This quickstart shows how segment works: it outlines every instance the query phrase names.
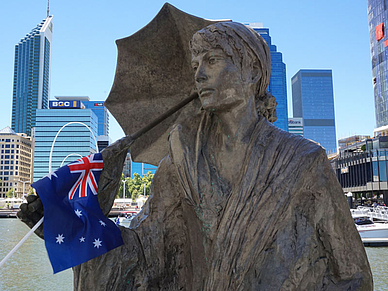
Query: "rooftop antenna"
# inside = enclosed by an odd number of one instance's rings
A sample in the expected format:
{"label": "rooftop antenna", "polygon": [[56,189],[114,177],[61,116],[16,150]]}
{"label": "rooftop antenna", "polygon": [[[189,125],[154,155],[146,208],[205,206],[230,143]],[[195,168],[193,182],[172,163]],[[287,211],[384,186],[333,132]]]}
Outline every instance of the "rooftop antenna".
{"label": "rooftop antenna", "polygon": [[49,17],[49,2],[51,1],[48,0],[47,9],[47,17]]}

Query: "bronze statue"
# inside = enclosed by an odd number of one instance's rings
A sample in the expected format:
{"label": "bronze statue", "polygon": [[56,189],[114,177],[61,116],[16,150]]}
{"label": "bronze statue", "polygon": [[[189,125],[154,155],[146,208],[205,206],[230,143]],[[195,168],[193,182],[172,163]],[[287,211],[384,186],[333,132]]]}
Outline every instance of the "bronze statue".
{"label": "bronze statue", "polygon": [[[233,22],[220,22],[206,27],[195,33],[190,42],[193,74],[202,109],[194,116],[175,125],[169,136],[169,153],[161,160],[152,185],[152,195],[138,216],[132,221],[131,228],[120,228],[125,245],[74,268],[74,290],[372,290],[372,276],[364,248],[353,222],[341,188],[327,159],[325,151],[317,144],[279,129],[270,123],[276,119],[276,101],[267,91],[270,73],[270,54],[267,44],[257,33],[241,24]],[[98,189],[108,194],[110,173],[105,168]],[[34,210],[38,200],[23,208],[20,214],[24,220],[29,221],[29,210]],[[110,150],[126,153],[127,145],[119,141]],[[109,150],[103,154],[105,160],[111,154]],[[110,193],[108,201],[116,194]],[[106,207],[100,203],[106,214]]]}

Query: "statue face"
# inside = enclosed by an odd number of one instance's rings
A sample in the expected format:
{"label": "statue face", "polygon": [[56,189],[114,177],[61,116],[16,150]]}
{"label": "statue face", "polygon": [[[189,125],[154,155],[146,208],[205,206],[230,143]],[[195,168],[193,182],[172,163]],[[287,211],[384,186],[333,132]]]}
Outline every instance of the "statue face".
{"label": "statue face", "polygon": [[247,83],[243,81],[240,69],[233,63],[231,58],[221,49],[211,49],[192,56],[192,66],[195,72],[195,83],[202,105],[205,110],[218,111],[222,111],[229,110],[245,101],[247,94]]}

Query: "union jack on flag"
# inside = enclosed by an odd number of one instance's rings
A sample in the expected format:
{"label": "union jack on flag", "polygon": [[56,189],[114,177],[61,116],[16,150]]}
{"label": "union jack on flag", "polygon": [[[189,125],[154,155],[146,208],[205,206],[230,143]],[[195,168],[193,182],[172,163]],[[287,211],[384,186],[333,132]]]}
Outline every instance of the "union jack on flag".
{"label": "union jack on flag", "polygon": [[55,273],[80,264],[105,253],[123,244],[120,231],[113,221],[104,216],[99,205],[97,194],[99,178],[103,168],[102,154],[98,153],[81,159],[62,167],[31,185],[36,191],[40,197],[44,208],[44,233],[45,243],[49,258]]}
{"label": "union jack on flag", "polygon": [[98,159],[97,155],[91,155],[78,160],[73,163],[68,165],[69,169],[70,169],[70,173],[81,173],[77,181],[73,186],[69,192],[69,198],[70,200],[74,198],[74,194],[78,191],[79,194],[78,197],[86,197],[88,192],[88,187],[94,195],[97,195],[97,189],[98,187],[95,174],[96,171],[102,171],[103,167],[103,163],[102,159]]}

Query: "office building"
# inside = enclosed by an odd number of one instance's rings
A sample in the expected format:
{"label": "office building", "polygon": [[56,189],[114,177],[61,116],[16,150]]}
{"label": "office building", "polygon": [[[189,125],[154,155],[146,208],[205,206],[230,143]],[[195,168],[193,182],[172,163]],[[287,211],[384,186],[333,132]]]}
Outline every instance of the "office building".
{"label": "office building", "polygon": [[[379,197],[383,196],[384,203],[388,206],[388,136],[381,136],[369,139],[363,139],[340,149],[339,155],[331,161],[332,166],[342,187],[344,192],[351,192],[359,197]],[[365,136],[355,137],[356,141]],[[348,138],[351,140],[354,138]]]}
{"label": "office building", "polygon": [[325,148],[328,155],[337,152],[334,105],[333,89],[332,74],[332,70],[308,70],[304,69],[297,72],[291,79],[292,85],[292,92],[293,114],[293,118],[303,118],[303,123],[304,137],[312,140],[318,143]]}
{"label": "office building", "polygon": [[107,109],[104,105],[104,101],[89,101],[83,100],[82,102],[85,106],[87,109],[91,109],[96,115],[98,118],[98,136],[109,136],[109,114]]}
{"label": "office building", "polygon": [[388,47],[388,37],[387,33],[388,21],[388,3],[384,0],[367,0],[368,5],[367,9],[369,22],[370,44],[372,71],[375,106],[376,127],[378,128],[388,125]]}
{"label": "office building", "polygon": [[5,198],[8,191],[12,191],[14,197],[18,197],[21,198],[27,194],[29,190],[31,182],[32,174],[33,143],[30,137],[23,133],[17,133],[8,126],[0,131],[0,146],[1,150],[0,161],[0,198]]}
{"label": "office building", "polygon": [[53,27],[52,16],[48,16],[29,33],[15,45],[14,76],[13,83],[12,116],[12,129],[16,132],[25,133],[31,137],[31,129],[35,126],[36,120],[36,109],[47,109],[50,91],[51,57],[51,47]]}
{"label": "office building", "polygon": [[157,170],[157,166],[150,165],[150,164],[134,162],[131,159],[130,153],[128,152],[124,163],[123,172],[124,177],[126,178],[131,177],[129,178],[134,178],[134,174],[136,173],[140,175],[141,176],[147,175],[149,171],[151,174],[155,174],[156,170]]}
{"label": "office building", "polygon": [[301,118],[288,118],[288,126],[289,132],[298,135],[303,136],[303,119]]}
{"label": "office building", "polygon": [[125,159],[123,168],[123,172],[124,178],[132,177],[131,174],[131,162],[132,164],[130,153],[128,152]]}
{"label": "office building", "polygon": [[56,99],[62,101],[62,102],[67,101],[79,100],[82,104],[82,108],[91,109],[93,113],[97,116],[98,120],[98,130],[97,139],[99,151],[101,151],[111,143],[109,136],[109,113],[107,109],[104,105],[104,101],[90,101],[90,98],[87,96],[55,96]]}
{"label": "office building", "polygon": [[35,137],[34,174],[33,180],[36,181],[49,173],[49,158],[52,144],[57,133],[65,124],[72,123],[63,128],[59,134],[54,145],[52,157],[52,171],[63,165],[73,161],[81,157],[97,152],[97,137],[98,119],[91,109],[86,109],[80,100],[75,98],[72,100],[62,100],[50,101],[50,109],[41,109],[37,110],[36,118]]}
{"label": "office building", "polygon": [[149,172],[154,175],[157,169],[157,166],[152,165],[144,163],[140,163],[131,161],[131,178],[134,178],[134,174],[137,173],[141,176],[147,175],[148,173]]}
{"label": "office building", "polygon": [[286,72],[286,66],[283,62],[282,53],[277,51],[277,46],[272,44],[271,36],[270,36],[268,28],[263,28],[262,23],[251,23],[247,25],[260,34],[267,43],[270,49],[271,57],[271,73],[270,82],[268,90],[275,97],[278,104],[276,109],[277,117],[277,121],[273,123],[278,127],[288,132],[288,118],[287,95]]}
{"label": "office building", "polygon": [[347,151],[352,152],[361,150],[362,145],[364,145],[366,141],[366,140],[370,139],[370,136],[364,135],[354,135],[349,137],[343,138],[338,140],[338,144],[339,152],[342,152]]}

